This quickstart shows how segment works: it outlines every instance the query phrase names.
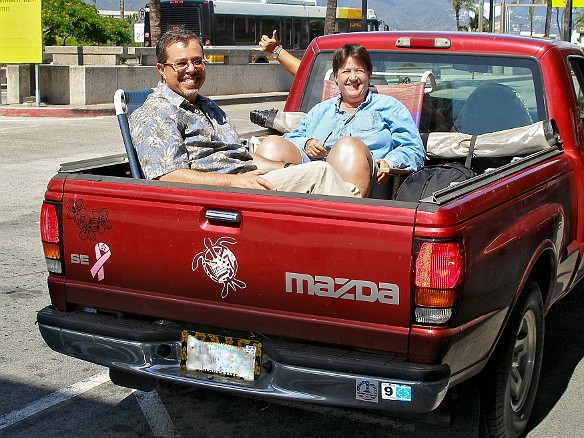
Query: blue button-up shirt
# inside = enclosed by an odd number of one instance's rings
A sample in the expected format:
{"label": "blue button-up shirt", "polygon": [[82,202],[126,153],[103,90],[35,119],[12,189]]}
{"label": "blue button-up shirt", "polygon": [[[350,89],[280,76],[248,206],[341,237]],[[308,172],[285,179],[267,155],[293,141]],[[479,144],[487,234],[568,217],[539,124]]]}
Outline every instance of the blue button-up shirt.
{"label": "blue button-up shirt", "polygon": [[315,138],[325,142],[325,146],[330,149],[339,138],[346,136],[353,136],[363,141],[368,147],[372,154],[374,160],[380,158],[385,159],[390,167],[407,169],[414,171],[422,167],[424,162],[425,152],[418,130],[407,108],[395,98],[369,92],[364,102],[351,115],[339,108],[340,96],[317,104],[303,119],[295,130],[283,136],[297,145],[304,157],[304,146],[309,139]]}

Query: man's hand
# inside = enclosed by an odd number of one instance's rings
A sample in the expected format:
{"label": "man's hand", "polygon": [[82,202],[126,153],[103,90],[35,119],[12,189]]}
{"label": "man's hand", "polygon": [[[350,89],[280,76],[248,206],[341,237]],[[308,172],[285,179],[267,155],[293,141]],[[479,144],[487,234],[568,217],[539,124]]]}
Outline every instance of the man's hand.
{"label": "man's hand", "polygon": [[274,186],[270,182],[260,176],[267,172],[259,170],[254,170],[256,171],[252,171],[239,174],[230,175],[230,187],[245,188],[259,189],[270,190],[274,190]]}
{"label": "man's hand", "polygon": [[278,47],[277,31],[275,29],[271,38],[266,35],[262,35],[259,44],[259,48],[255,48],[252,50],[258,50],[262,52],[266,52],[271,53]]}
{"label": "man's hand", "polygon": [[305,144],[304,149],[307,155],[311,158],[325,158],[327,155],[327,150],[323,142],[315,138],[310,138]]}

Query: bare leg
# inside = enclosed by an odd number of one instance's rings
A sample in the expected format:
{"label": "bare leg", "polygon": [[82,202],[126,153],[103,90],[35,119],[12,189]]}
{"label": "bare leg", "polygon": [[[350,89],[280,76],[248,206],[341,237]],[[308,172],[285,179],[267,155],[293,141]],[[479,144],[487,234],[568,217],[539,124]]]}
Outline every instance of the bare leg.
{"label": "bare leg", "polygon": [[373,166],[373,162],[371,154],[366,145],[359,139],[352,137],[343,137],[336,142],[328,153],[327,162],[338,172],[342,179],[355,185],[359,190],[363,197],[368,196],[370,185]]}
{"label": "bare leg", "polygon": [[288,162],[295,164],[301,164],[302,162],[300,151],[298,149],[293,143],[277,135],[270,135],[263,140],[258,146],[255,152],[255,154],[262,156],[273,161]]}

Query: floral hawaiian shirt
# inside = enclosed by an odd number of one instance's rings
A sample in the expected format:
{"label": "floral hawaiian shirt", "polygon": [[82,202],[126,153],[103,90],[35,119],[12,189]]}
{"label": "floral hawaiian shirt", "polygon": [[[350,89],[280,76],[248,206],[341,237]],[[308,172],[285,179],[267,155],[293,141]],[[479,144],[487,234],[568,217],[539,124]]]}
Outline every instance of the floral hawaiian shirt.
{"label": "floral hawaiian shirt", "polygon": [[237,133],[222,110],[212,100],[197,94],[196,102],[192,104],[160,82],[154,92],[150,94],[143,105],[132,113],[129,119],[131,135],[145,178],[154,179],[178,169],[187,168],[199,171],[230,174],[241,173],[257,169],[251,156],[240,140]]}

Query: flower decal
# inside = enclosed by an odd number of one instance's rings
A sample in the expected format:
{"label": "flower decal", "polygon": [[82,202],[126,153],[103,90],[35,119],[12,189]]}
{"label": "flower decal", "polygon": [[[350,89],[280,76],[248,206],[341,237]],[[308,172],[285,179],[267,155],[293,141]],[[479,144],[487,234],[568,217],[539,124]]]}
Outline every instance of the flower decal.
{"label": "flower decal", "polygon": [[95,241],[96,237],[96,234],[103,235],[105,231],[112,228],[112,223],[108,220],[109,210],[104,208],[99,210],[93,208],[90,214],[85,208],[83,199],[71,199],[67,201],[67,219],[73,220],[79,229],[79,236],[81,240],[88,240]]}

